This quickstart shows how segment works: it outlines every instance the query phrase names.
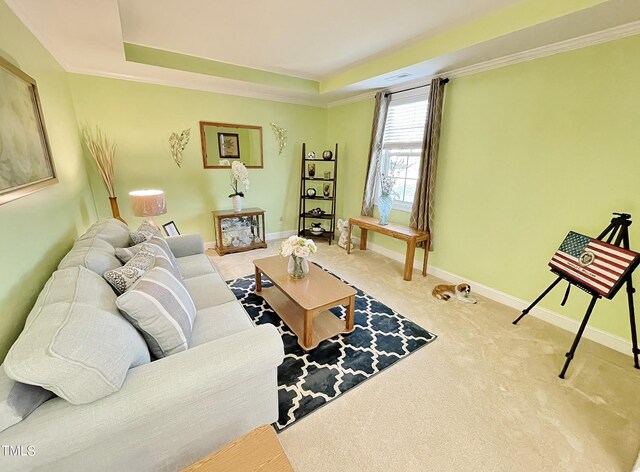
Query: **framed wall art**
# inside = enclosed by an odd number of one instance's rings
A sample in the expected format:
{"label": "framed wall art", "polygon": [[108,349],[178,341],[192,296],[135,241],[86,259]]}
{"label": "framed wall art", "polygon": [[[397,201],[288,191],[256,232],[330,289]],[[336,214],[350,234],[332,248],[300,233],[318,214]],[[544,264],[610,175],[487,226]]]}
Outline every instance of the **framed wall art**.
{"label": "framed wall art", "polygon": [[4,204],[57,183],[57,179],[46,130],[35,80],[7,61],[0,57],[0,204]]}
{"label": "framed wall art", "polygon": [[226,133],[218,132],[219,149],[219,153],[221,158],[227,158],[225,159],[234,158],[240,159],[240,154],[239,135],[236,133]]}

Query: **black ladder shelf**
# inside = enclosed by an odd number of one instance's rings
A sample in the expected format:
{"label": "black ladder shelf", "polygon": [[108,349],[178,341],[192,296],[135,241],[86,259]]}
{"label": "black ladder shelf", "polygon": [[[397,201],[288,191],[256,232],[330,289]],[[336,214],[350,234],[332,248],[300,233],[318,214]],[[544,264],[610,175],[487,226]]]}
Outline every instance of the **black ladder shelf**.
{"label": "black ladder shelf", "polygon": [[[300,195],[298,235],[307,238],[318,238],[327,240],[330,246],[333,239],[336,228],[335,220],[336,204],[338,157],[338,144],[335,145],[335,151],[331,159],[323,159],[321,155],[313,159],[307,158],[306,143],[302,143],[302,150]],[[311,222],[321,222],[324,229],[323,233],[317,234],[311,232]],[[310,211],[315,208],[321,208],[325,213],[314,216]],[[310,176],[308,164],[315,164],[315,176]],[[329,185],[329,196],[324,196],[324,187]],[[310,189],[315,189],[315,195],[310,195],[306,192]],[[324,172],[331,172],[330,178],[324,178]],[[329,228],[324,227],[328,222]]]}

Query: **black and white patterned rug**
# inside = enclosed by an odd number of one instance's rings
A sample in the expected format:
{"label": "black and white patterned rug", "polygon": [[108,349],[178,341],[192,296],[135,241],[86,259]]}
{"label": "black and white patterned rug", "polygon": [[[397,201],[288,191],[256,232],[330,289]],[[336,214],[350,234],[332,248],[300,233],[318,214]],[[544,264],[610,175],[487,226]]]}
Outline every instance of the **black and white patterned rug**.
{"label": "black and white patterned rug", "polygon": [[[275,425],[277,430],[281,431],[320,407],[436,339],[435,335],[427,331],[355,287],[357,291],[355,307],[355,328],[353,332],[339,335],[323,342],[313,350],[306,352],[298,345],[296,336],[260,296],[256,295],[254,276],[250,275],[227,282],[234,293],[256,324],[270,323],[276,326],[281,333],[286,357],[278,369],[279,418]],[[347,311],[343,306],[331,310],[339,319],[344,319]],[[272,286],[271,282],[263,277],[263,287]]]}

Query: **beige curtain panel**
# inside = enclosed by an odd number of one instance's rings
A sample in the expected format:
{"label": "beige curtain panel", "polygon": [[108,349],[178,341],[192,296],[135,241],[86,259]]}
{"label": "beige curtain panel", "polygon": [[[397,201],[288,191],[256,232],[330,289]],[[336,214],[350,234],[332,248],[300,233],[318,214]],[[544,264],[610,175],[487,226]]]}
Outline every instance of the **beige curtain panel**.
{"label": "beige curtain panel", "polygon": [[433,225],[436,167],[441,126],[444,91],[448,79],[437,78],[432,80],[430,87],[428,111],[418,180],[411,213],[410,223],[412,227],[427,231],[431,234],[429,241],[429,251],[433,250]]}
{"label": "beige curtain panel", "polygon": [[380,176],[378,170],[381,157],[382,147],[382,141],[389,104],[391,96],[383,92],[377,92],[375,99],[375,105],[371,137],[371,141],[367,169],[367,174],[363,198],[361,214],[365,216],[372,216],[375,202],[375,196]]}

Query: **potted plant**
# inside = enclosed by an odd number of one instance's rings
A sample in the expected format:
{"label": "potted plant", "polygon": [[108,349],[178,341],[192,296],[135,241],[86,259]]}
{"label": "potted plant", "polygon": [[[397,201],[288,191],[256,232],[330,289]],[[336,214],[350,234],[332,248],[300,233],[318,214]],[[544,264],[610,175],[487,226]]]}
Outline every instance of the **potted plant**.
{"label": "potted plant", "polygon": [[248,173],[247,169],[243,163],[238,161],[234,161],[231,166],[231,188],[233,189],[233,193],[228,196],[232,199],[232,205],[233,211],[237,213],[242,210],[242,199],[244,196],[244,192],[239,190],[239,184],[243,187],[245,192],[249,189],[249,184]]}

